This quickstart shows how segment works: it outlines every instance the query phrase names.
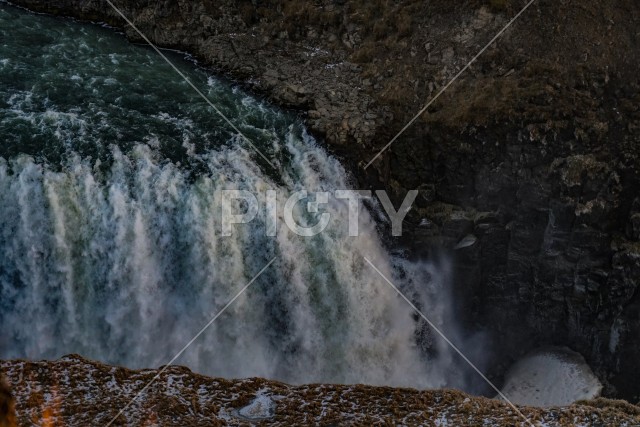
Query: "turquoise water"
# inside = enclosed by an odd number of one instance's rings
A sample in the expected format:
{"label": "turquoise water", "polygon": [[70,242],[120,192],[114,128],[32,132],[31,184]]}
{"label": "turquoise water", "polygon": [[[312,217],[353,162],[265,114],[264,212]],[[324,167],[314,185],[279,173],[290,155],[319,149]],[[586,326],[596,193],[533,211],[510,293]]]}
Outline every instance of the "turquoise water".
{"label": "turquoise water", "polygon": [[[231,145],[234,140],[234,131],[150,48],[124,43],[122,37],[115,36],[111,30],[43,17],[37,17],[2,5],[2,42],[0,46],[0,86],[3,90],[0,106],[3,112],[2,129],[4,141],[0,154],[5,157],[26,154],[58,164],[71,152],[103,161],[112,159],[113,144],[126,153],[139,143],[146,143],[155,147],[169,160],[193,166],[197,158],[193,154],[203,155],[209,150]],[[263,153],[278,163],[286,153],[278,146],[292,126],[299,135],[301,131],[300,123],[291,115],[269,107],[199,69],[176,53],[164,52],[209,98],[215,99],[216,104]]]}
{"label": "turquoise water", "polygon": [[176,362],[206,374],[228,377],[260,376],[294,382],[346,382],[437,387],[449,384],[456,367],[445,345],[429,340],[425,325],[415,321],[410,310],[364,261],[365,255],[393,279],[440,324],[450,320],[443,277],[428,263],[411,263],[387,253],[369,213],[360,215],[360,237],[347,237],[347,204],[333,199],[325,209],[334,218],[326,232],[312,238],[301,238],[280,225],[276,237],[266,237],[263,212],[250,224],[237,227],[231,238],[220,235],[220,189],[244,189],[256,194],[263,207],[266,190],[278,191],[279,219],[287,196],[298,190],[318,191],[349,188],[351,179],[342,166],[309,136],[300,120],[212,76],[174,52],[166,54],[277,166],[273,170],[150,48],[133,45],[109,29],[31,14],[0,4],[0,292],[0,357],[53,358],[72,352],[103,361],[135,367],[152,367],[167,363],[272,257],[277,260]]}

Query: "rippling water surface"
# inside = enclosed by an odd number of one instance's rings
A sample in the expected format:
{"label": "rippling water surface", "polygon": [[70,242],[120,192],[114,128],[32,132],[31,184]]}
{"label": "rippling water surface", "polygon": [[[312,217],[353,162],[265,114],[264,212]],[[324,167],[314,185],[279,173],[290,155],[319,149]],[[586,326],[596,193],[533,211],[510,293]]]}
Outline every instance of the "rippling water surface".
{"label": "rippling water surface", "polygon": [[237,227],[232,237],[222,237],[218,223],[221,188],[255,191],[262,203],[266,189],[278,190],[280,215],[287,195],[302,188],[311,191],[350,188],[350,178],[338,161],[321,149],[296,117],[277,109],[206,73],[177,54],[167,54],[278,167],[275,171],[247,145],[150,49],[132,44],[108,29],[31,14],[0,4],[0,306],[0,357],[52,358],[73,352],[103,361],[135,367],[152,367],[165,363],[274,256],[277,260],[176,362],[206,374],[228,377],[262,376],[293,382],[349,382],[436,387],[450,383],[455,367],[446,348],[429,338],[427,330],[362,258],[370,257],[437,321],[446,323],[443,277],[427,263],[412,263],[386,253],[369,214],[361,216],[361,237],[348,237],[346,203],[331,202],[327,208],[334,219],[325,233],[302,239],[280,224],[276,238],[265,237],[263,213],[249,225]]}

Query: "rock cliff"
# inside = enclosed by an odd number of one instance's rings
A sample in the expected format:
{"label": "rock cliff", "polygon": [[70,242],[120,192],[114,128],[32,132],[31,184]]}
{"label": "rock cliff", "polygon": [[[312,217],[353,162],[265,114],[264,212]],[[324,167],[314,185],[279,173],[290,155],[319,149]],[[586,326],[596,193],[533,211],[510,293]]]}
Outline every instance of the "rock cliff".
{"label": "rock cliff", "polygon": [[[640,345],[640,296],[637,291],[640,268],[640,208],[638,164],[640,118],[639,37],[640,7],[632,0],[612,2],[539,0],[532,5],[426,113],[367,170],[362,167],[522,8],[523,0],[416,1],[352,0],[179,1],[115,0],[115,4],[158,45],[189,51],[207,65],[281,104],[306,113],[310,129],[325,137],[328,147],[348,163],[363,186],[383,186],[399,197],[408,189],[420,189],[418,204],[406,222],[410,230],[399,243],[412,248],[414,257],[444,251],[455,257],[456,289],[467,330],[484,329],[490,336],[499,375],[504,366],[535,347],[550,344],[566,345],[582,353],[606,385],[606,394],[638,400],[640,396],[640,371],[636,369]],[[103,22],[122,28],[132,40],[140,39],[103,0],[13,0],[15,4],[43,12]]]}

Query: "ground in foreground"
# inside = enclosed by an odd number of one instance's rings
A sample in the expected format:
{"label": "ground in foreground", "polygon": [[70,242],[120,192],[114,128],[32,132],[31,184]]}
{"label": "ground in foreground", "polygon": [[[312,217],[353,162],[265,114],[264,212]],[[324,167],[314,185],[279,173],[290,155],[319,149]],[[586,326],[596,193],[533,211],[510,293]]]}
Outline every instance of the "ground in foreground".
{"label": "ground in foreground", "polygon": [[[291,386],[278,382],[261,379],[230,380],[211,378],[196,374],[184,367],[172,366],[161,373],[157,370],[131,370],[90,361],[76,355],[70,355],[55,361],[0,361],[0,373],[6,376],[13,389],[19,425],[106,425],[118,415],[113,425],[179,425],[183,426],[264,424],[273,425],[395,425],[518,426],[527,424],[508,404],[499,401],[469,396],[461,392],[449,390],[422,391],[385,387],[330,385]],[[567,407],[546,409],[519,407],[522,412],[534,425],[555,426],[601,426],[606,425],[629,426],[640,425],[640,408],[624,402],[600,399]],[[155,381],[128,406],[141,389],[159,373]]]}

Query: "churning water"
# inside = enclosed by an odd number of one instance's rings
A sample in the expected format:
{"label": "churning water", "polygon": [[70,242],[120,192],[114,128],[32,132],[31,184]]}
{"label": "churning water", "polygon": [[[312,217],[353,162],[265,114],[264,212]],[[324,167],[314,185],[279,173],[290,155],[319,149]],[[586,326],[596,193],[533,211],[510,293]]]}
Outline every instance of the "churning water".
{"label": "churning water", "polygon": [[231,238],[220,235],[218,189],[243,189],[264,197],[265,190],[278,190],[280,214],[287,195],[301,189],[316,191],[350,188],[350,178],[338,161],[315,142],[295,116],[274,108],[213,77],[175,53],[168,55],[278,167],[275,171],[244,142],[150,49],[132,45],[111,30],[28,13],[0,4],[0,294],[0,357],[54,358],[72,352],[103,361],[135,367],[154,367],[168,362],[272,257],[277,260],[176,362],[206,374],[228,377],[260,376],[294,382],[352,382],[429,387],[450,385],[456,368],[446,347],[438,340],[431,340],[427,329],[362,258],[369,257],[437,322],[447,324],[444,276],[427,263],[413,263],[387,253],[369,212],[360,216],[360,237],[347,236],[347,203],[331,202],[327,208],[333,218],[327,230],[312,238],[299,237],[280,224],[276,237],[265,237],[263,215],[248,225],[237,226]]}

